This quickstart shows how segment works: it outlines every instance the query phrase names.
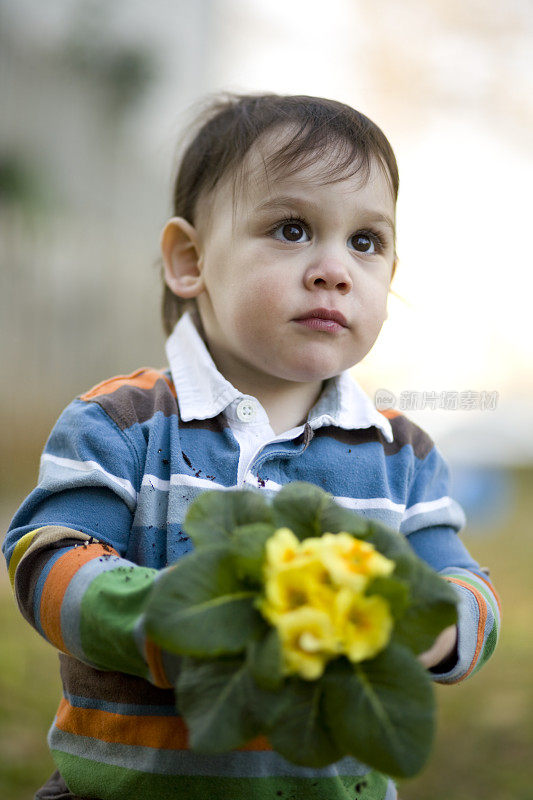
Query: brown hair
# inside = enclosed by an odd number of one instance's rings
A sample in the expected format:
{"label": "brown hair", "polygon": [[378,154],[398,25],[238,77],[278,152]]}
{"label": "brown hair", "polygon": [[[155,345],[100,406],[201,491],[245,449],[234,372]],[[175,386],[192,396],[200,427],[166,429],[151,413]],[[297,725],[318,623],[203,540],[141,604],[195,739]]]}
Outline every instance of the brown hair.
{"label": "brown hair", "polygon": [[[310,163],[317,153],[327,151],[330,156],[324,180],[334,181],[361,171],[367,179],[373,162],[378,163],[389,181],[393,198],[397,200],[399,181],[398,168],[392,148],[380,128],[363,114],[340,102],[311,96],[247,95],[230,94],[214,101],[196,121],[196,133],[183,153],[174,184],[173,195],[173,216],[183,217],[194,226],[196,208],[200,197],[212,192],[223,177],[233,170],[237,179],[243,180],[242,167],[246,154],[262,134],[276,127],[286,128],[292,134],[281,139],[278,147],[265,160],[265,169],[271,174],[291,174]],[[165,284],[162,306],[164,331],[169,335],[189,302],[177,297]]]}

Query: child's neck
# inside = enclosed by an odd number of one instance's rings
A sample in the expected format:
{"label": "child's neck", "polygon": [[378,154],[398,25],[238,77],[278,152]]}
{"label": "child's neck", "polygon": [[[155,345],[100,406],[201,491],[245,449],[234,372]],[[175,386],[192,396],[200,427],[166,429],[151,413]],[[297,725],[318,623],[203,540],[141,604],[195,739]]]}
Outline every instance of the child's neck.
{"label": "child's neck", "polygon": [[298,382],[274,378],[267,376],[261,381],[255,370],[248,373],[245,364],[240,364],[237,372],[233,375],[232,363],[225,360],[223,354],[216,352],[217,348],[209,344],[201,319],[197,314],[195,323],[218,369],[230,383],[242,393],[255,397],[261,404],[266,412],[273,431],[277,435],[304,423],[310,410],[316,402],[322,390],[324,382],[320,380],[313,382]]}
{"label": "child's neck", "polygon": [[[311,408],[317,401],[322,389],[322,381],[316,384],[298,383],[288,383],[281,387],[260,387],[256,386],[245,393],[256,397],[264,408],[268,416],[271,427],[276,435],[295,427],[304,423]],[[244,391],[240,385],[239,390]]]}
{"label": "child's neck", "polygon": [[236,377],[226,371],[222,373],[240,392],[255,397],[261,404],[267,413],[270,424],[276,435],[304,423],[310,410],[318,399],[323,387],[323,381],[309,383],[303,382],[297,382],[268,378],[263,382],[259,382],[256,375],[247,376],[242,372]]}

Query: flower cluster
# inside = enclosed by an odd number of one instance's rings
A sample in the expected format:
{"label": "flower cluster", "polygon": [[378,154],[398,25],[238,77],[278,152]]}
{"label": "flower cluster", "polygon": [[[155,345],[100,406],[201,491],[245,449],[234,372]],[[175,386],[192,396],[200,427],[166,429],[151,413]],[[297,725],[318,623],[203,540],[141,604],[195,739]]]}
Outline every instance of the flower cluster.
{"label": "flower cluster", "polygon": [[287,528],[280,528],[266,541],[264,571],[264,595],[257,603],[262,615],[277,629],[281,641],[285,675],[296,674],[307,680],[315,680],[321,676],[328,661],[343,654],[354,663],[372,658],[386,646],[392,633],[393,620],[388,602],[378,594],[365,594],[372,579],[389,576],[394,569],[394,562],[382,555],[370,544],[347,533],[328,533],[301,541]]}
{"label": "flower cluster", "polygon": [[317,485],[294,481],[267,499],[261,491],[203,491],[191,505],[183,525],[195,548],[157,578],[146,605],[146,630],[152,642],[181,658],[176,687],[177,707],[186,722],[191,750],[204,753],[223,753],[242,747],[256,736],[266,736],[274,752],[296,765],[319,769],[348,755],[388,775],[408,777],[417,773],[428,758],[434,733],[434,701],[432,680],[416,656],[430,648],[439,632],[457,621],[456,595],[452,586],[415,555],[405,536],[340,505]]}

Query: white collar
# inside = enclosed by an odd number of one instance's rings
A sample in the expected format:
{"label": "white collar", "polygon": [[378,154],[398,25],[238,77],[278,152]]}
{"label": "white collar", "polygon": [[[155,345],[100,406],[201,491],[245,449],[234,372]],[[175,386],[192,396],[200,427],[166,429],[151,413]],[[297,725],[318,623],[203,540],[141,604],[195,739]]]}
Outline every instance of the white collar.
{"label": "white collar", "polygon": [[[166,352],[178,400],[181,418],[186,421],[212,418],[225,411],[230,404],[243,396],[217,369],[197,329],[190,312],[186,312],[179,320],[166,343]],[[347,430],[377,427],[389,442],[394,439],[389,421],[379,412],[351,374],[347,370],[328,381],[324,390],[309,414],[308,421],[313,430],[330,424]]]}

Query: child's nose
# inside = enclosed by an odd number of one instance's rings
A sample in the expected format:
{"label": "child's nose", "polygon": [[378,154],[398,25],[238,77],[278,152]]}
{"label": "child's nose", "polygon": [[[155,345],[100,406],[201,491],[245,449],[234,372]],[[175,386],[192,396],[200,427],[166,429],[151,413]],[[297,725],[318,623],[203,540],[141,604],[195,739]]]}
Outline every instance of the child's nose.
{"label": "child's nose", "polygon": [[304,280],[306,287],[310,290],[318,288],[331,289],[335,289],[342,294],[346,294],[352,289],[353,283],[348,269],[342,260],[337,257],[331,256],[327,256],[318,260],[307,268]]}

